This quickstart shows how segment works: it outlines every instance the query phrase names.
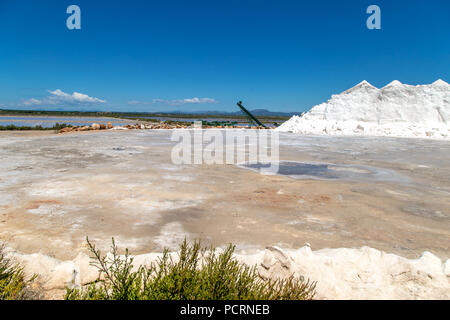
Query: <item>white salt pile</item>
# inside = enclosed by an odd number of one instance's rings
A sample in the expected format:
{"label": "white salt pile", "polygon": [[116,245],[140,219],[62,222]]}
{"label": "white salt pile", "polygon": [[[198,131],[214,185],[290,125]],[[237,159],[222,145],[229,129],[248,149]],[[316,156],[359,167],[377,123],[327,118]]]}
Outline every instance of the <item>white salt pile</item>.
{"label": "white salt pile", "polygon": [[441,79],[429,85],[421,85],[413,86],[394,81],[379,89],[364,81],[352,88],[338,95],[333,95],[331,99],[326,102],[316,106],[302,116],[294,116],[275,130],[277,131],[307,134],[352,135],[388,136],[403,137],[413,137],[443,139],[450,139],[450,85]]}

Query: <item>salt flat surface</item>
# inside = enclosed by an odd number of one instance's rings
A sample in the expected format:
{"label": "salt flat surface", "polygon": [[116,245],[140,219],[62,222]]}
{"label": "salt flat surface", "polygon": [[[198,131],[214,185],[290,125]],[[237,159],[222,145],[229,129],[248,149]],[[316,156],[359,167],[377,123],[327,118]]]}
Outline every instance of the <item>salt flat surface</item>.
{"label": "salt flat surface", "polygon": [[[175,143],[170,140],[172,131],[129,131],[82,132],[64,135],[19,135],[8,133],[0,133],[0,239],[28,259],[43,257],[65,270],[79,254],[85,253],[84,242],[87,235],[103,250],[108,250],[111,237],[115,237],[120,248],[128,247],[136,255],[162,251],[165,246],[176,251],[176,243],[183,239],[202,239],[206,245],[224,246],[231,242],[235,243],[246,261],[260,264],[266,254],[264,247],[277,246],[296,262],[296,252],[307,242],[312,246],[314,255],[302,264],[295,262],[291,269],[333,283],[325,274],[314,274],[311,269],[314,264],[327,265],[341,290],[337,297],[363,297],[367,294],[375,295],[380,286],[393,286],[389,296],[421,297],[442,296],[448,291],[436,289],[436,281],[409,292],[407,283],[416,288],[414,262],[405,262],[400,269],[382,269],[385,263],[392,264],[392,259],[377,261],[381,269],[377,285],[370,289],[369,265],[352,266],[355,260],[365,257],[361,248],[368,247],[411,260],[420,258],[425,251],[431,252],[430,265],[437,266],[440,259],[441,270],[449,269],[445,264],[450,255],[450,145],[448,141],[417,139],[368,137],[304,136],[287,133],[280,133],[280,160],[298,163],[325,163],[352,168],[374,168],[406,179],[338,179],[330,180],[294,179],[281,175],[267,176],[231,165],[174,165],[169,157]],[[395,293],[396,283],[385,281],[398,271],[408,270],[403,289]],[[356,269],[363,280],[350,280],[357,275],[343,272]],[[441,280],[442,274],[419,268],[425,278],[428,271]],[[272,264],[276,265],[281,258],[277,255]],[[353,248],[357,251],[325,251],[321,250],[348,250]],[[323,287],[324,297],[330,288]]]}

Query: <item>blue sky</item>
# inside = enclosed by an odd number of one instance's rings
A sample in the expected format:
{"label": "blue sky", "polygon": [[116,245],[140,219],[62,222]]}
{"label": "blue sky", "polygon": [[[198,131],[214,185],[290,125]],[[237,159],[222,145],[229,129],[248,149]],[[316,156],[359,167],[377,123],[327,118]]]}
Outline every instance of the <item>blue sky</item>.
{"label": "blue sky", "polygon": [[[66,0],[50,1],[0,0],[0,108],[130,111],[214,110],[237,111],[236,102],[241,100],[252,109],[263,108],[275,111],[304,111],[365,79],[379,88],[395,79],[411,84],[430,83],[440,78],[450,83],[450,0],[408,1],[395,0],[287,1],[233,1],[160,1]],[[68,30],[66,26],[66,9],[71,3],[81,7],[81,30]],[[381,8],[381,30],[368,30],[366,8],[374,3]]]}

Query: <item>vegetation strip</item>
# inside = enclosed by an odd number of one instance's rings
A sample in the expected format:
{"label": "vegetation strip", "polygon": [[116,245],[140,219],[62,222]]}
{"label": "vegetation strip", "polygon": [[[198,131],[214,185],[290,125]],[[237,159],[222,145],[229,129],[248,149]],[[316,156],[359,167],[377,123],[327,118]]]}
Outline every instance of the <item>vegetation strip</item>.
{"label": "vegetation strip", "polygon": [[[87,245],[92,255],[92,265],[97,267],[99,271],[97,280],[83,287],[68,288],[64,299],[69,300],[311,300],[315,294],[315,283],[292,276],[282,279],[263,279],[258,273],[255,266],[251,267],[236,260],[234,256],[235,246],[230,244],[226,249],[220,252],[214,248],[202,247],[199,241],[189,243],[185,240],[181,244],[176,259],[166,248],[155,264],[135,266],[127,248],[124,255],[120,255],[113,238],[110,254],[104,255],[87,238]],[[23,268],[9,259],[0,247],[0,299],[18,300],[23,299],[38,299],[39,291],[31,288],[36,287],[36,275],[27,280]]]}

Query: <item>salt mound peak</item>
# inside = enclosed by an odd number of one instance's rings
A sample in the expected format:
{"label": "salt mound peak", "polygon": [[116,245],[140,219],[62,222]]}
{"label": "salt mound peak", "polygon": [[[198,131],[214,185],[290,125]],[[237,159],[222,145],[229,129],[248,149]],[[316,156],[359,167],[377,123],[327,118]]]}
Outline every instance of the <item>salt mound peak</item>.
{"label": "salt mound peak", "polygon": [[363,81],[353,87],[349,89],[344,92],[346,94],[351,93],[360,89],[378,89],[369,83],[368,81],[364,80]]}
{"label": "salt mound peak", "polygon": [[403,85],[400,81],[396,80],[393,80],[393,81],[386,85],[384,88],[391,87],[396,87],[403,86]]}
{"label": "salt mound peak", "polygon": [[355,86],[356,87],[367,86],[369,86],[373,87],[368,81],[364,80],[360,82],[360,83]]}
{"label": "salt mound peak", "polygon": [[432,83],[432,86],[449,86],[449,84],[443,80],[441,79],[440,79],[436,80],[436,81]]}

